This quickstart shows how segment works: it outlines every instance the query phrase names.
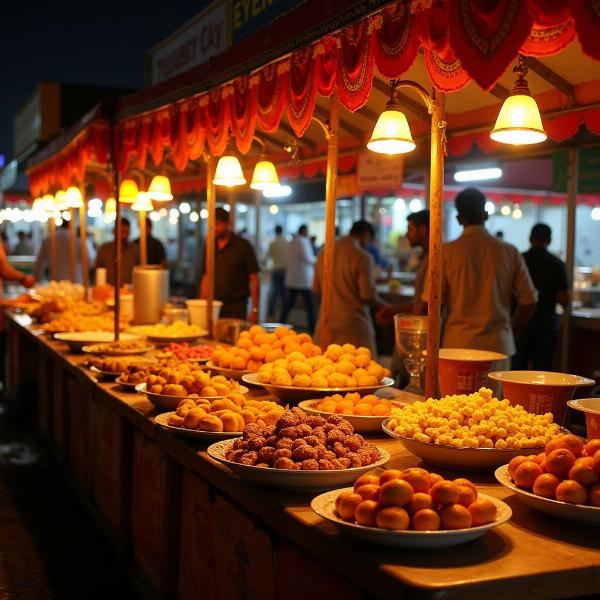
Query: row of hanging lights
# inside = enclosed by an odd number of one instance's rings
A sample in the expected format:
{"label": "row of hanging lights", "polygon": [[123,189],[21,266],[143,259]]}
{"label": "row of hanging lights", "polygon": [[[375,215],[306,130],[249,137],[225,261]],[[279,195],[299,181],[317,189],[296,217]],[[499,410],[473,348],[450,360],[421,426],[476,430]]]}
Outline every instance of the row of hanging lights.
{"label": "row of hanging lights", "polygon": [[[511,94],[504,101],[499,113],[494,127],[490,134],[491,139],[501,143],[513,145],[523,145],[544,142],[547,138],[543,126],[539,109],[535,100],[531,95],[526,77],[528,70],[525,57],[519,54],[518,63],[512,71],[517,78]],[[384,110],[379,117],[366,148],[374,152],[392,155],[407,153],[415,149],[416,145],[413,140],[409,125],[393,86],[390,99]]]}
{"label": "row of hanging lights", "polygon": [[[220,157],[217,164],[213,181],[213,185],[228,187],[236,187],[247,183],[240,161],[233,151],[228,151]],[[277,189],[281,186],[276,168],[273,162],[269,160],[263,152],[255,166],[251,183],[249,188],[260,191]]]}

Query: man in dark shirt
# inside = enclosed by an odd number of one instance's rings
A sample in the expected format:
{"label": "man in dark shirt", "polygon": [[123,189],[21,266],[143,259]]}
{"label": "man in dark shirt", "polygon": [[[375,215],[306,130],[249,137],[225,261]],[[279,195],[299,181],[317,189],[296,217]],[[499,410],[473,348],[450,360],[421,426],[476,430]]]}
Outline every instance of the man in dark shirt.
{"label": "man in dark shirt", "polygon": [[[158,239],[152,236],[153,223],[151,219],[146,218],[147,258],[147,264],[152,265],[159,265],[165,268],[167,267],[166,252],[163,243]],[[135,243],[139,244],[139,237]]]}
{"label": "man in dark shirt", "polygon": [[[215,267],[214,298],[223,302],[220,315],[223,318],[230,318],[247,319],[252,322],[257,322],[258,316],[260,285],[258,273],[259,269],[254,250],[250,242],[232,232],[229,212],[220,207],[216,209],[215,222]],[[206,274],[206,259],[202,263],[202,276],[200,290],[200,298],[206,298],[208,294],[208,282]],[[248,315],[248,299],[250,295],[252,300],[252,307]]]}
{"label": "man in dark shirt", "polygon": [[539,296],[538,302],[534,315],[517,340],[517,352],[512,359],[512,368],[519,370],[531,368],[535,370],[552,370],[554,357],[558,342],[559,330],[559,319],[556,313],[556,302],[567,308],[569,294],[565,263],[552,254],[547,249],[551,241],[551,229],[547,224],[539,223],[532,228],[530,236],[531,248],[523,256]]}

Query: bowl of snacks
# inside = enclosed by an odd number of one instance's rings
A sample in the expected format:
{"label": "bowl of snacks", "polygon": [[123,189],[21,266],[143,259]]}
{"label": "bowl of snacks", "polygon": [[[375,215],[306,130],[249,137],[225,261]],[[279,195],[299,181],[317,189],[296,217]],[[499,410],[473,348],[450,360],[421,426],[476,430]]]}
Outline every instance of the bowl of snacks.
{"label": "bowl of snacks", "polygon": [[594,385],[594,380],[576,375],[542,371],[498,371],[489,373],[488,377],[501,383],[504,396],[510,398],[513,403],[522,405],[530,412],[540,414],[552,412],[557,423],[562,423],[567,407],[567,401],[571,399],[577,387]]}
{"label": "bowl of snacks", "polygon": [[600,439],[591,439],[586,443],[576,436],[568,434],[551,440],[546,446],[543,452],[534,457],[526,456],[517,456],[506,465],[499,467],[495,472],[496,479],[503,485],[514,492],[521,501],[535,509],[559,518],[600,526]]}
{"label": "bowl of snacks", "polygon": [[202,344],[194,346],[190,346],[188,342],[184,342],[180,344],[172,342],[167,346],[165,347],[156,355],[158,359],[168,359],[173,358],[190,362],[205,363],[209,360],[214,348],[214,347],[206,344]]}
{"label": "bowl of snacks", "polygon": [[512,512],[507,504],[493,497],[480,493],[472,482],[466,479],[448,481],[437,475],[420,468],[409,468],[402,471],[392,469],[384,471],[381,475],[365,475],[358,478],[353,487],[326,492],[313,499],[310,506],[316,514],[336,525],[343,533],[360,540],[388,546],[419,549],[429,549],[450,547],[474,540],[510,519]]}
{"label": "bowl of snacks", "polygon": [[142,355],[156,348],[143,339],[135,338],[137,339],[121,339],[117,341],[107,342],[87,345],[82,348],[83,353],[101,356],[121,356]]}
{"label": "bowl of snacks", "polygon": [[92,356],[87,360],[87,364],[91,371],[105,378],[112,379],[116,378],[126,371],[130,365],[139,365],[142,369],[155,362],[150,359],[143,360],[138,356],[97,357]]}
{"label": "bowl of snacks", "polygon": [[216,399],[185,399],[181,400],[175,411],[161,414],[156,417],[155,421],[164,428],[181,435],[203,439],[213,439],[238,437],[246,425],[254,423],[262,427],[275,424],[284,411],[284,407],[272,401],[248,399],[244,394],[234,393],[224,398]]}
{"label": "bowl of snacks", "polygon": [[567,401],[567,405],[571,408],[583,412],[585,415],[587,435],[588,438],[600,438],[600,398],[586,398]]}
{"label": "bowl of snacks", "polygon": [[241,438],[218,442],[208,447],[208,455],[223,463],[235,474],[243,480],[256,485],[301,491],[316,491],[348,484],[361,475],[388,462],[390,456],[387,451],[365,441],[361,435],[355,433],[351,424],[339,415],[328,416],[308,415],[298,407],[284,412],[274,425],[263,427],[253,423],[245,427]]}
{"label": "bowl of snacks", "polygon": [[[114,341],[114,333],[109,331],[74,331],[72,332],[64,332],[55,334],[54,338],[59,341],[65,342],[73,352],[81,352],[84,346],[105,342]],[[131,333],[121,333],[120,336],[123,341],[139,340],[139,336]]]}
{"label": "bowl of snacks", "polygon": [[416,402],[399,409],[393,408],[390,417],[382,425],[383,430],[392,437],[401,441],[405,448],[429,464],[453,470],[484,471],[492,470],[520,454],[538,454],[547,442],[561,433],[559,425],[553,422],[552,414],[538,415],[526,412],[524,407],[511,405],[508,400],[493,399],[491,390],[483,388],[474,394],[444,397],[439,400],[430,399]]}
{"label": "bowl of snacks", "polygon": [[303,400],[297,406],[309,414],[316,414],[324,416],[331,414],[340,414],[353,425],[355,431],[359,433],[376,433],[381,434],[381,423],[388,418],[393,407],[401,408],[405,403],[391,401],[372,394],[362,395],[356,392],[343,394],[336,394],[320,399]]}
{"label": "bowl of snacks", "polygon": [[139,325],[130,327],[128,331],[147,338],[149,340],[158,344],[168,344],[174,342],[178,343],[189,342],[195,342],[200,338],[208,335],[208,331],[196,325],[192,325],[180,320],[168,325],[160,323],[153,325]]}

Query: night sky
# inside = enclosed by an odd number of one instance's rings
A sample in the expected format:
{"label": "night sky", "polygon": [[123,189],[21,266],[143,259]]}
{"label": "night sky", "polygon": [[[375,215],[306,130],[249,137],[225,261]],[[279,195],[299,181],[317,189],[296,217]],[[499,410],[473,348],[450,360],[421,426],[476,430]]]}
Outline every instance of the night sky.
{"label": "night sky", "polygon": [[143,86],[145,52],[210,3],[203,0],[171,0],[167,3],[154,0],[103,0],[91,3],[83,1],[29,2],[25,0],[9,0],[3,3],[0,18],[0,54],[1,58],[0,105],[0,152],[11,158],[13,147],[13,115],[33,92],[37,82],[41,80],[135,88]]}

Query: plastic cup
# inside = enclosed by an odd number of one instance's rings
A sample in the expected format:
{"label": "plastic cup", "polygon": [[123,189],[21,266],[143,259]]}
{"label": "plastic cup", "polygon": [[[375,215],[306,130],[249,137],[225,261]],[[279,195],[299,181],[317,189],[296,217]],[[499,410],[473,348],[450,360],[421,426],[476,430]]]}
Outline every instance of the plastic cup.
{"label": "plastic cup", "polygon": [[508,399],[512,405],[521,404],[529,413],[542,414],[549,412],[553,414],[555,422],[561,424],[566,412],[567,403],[572,397],[576,387],[593,385],[595,381],[580,376],[553,372],[537,371],[497,371],[489,374],[489,378],[502,383],[504,397]]}
{"label": "plastic cup", "polygon": [[[189,319],[191,324],[200,326],[204,329],[208,329],[207,316],[207,301],[203,299],[191,299],[186,301],[189,313]],[[221,308],[223,303],[217,300],[213,300],[213,320],[212,318],[213,325],[219,318]]]}
{"label": "plastic cup", "polygon": [[567,403],[568,406],[585,414],[587,437],[589,439],[600,438],[600,398],[586,398],[584,399],[569,400]]}
{"label": "plastic cup", "polygon": [[488,385],[488,373],[493,362],[509,358],[505,354],[489,351],[470,349],[442,348],[439,352],[439,384],[441,396],[460,394],[471,394]]}

